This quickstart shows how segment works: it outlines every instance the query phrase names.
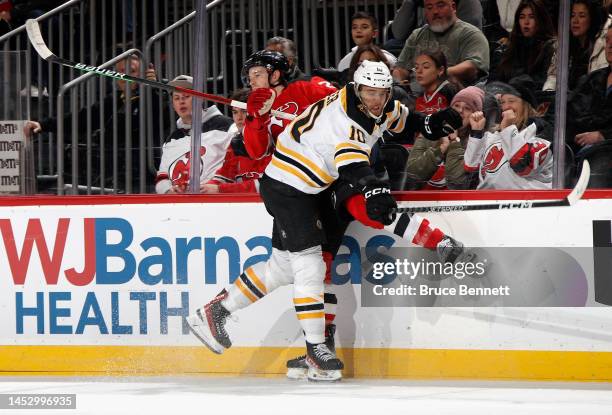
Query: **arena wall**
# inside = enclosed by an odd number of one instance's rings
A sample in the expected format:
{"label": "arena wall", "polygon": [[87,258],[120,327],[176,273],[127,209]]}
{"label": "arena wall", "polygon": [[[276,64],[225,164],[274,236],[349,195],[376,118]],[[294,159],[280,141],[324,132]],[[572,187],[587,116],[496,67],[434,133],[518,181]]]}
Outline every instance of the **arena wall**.
{"label": "arena wall", "polygon": [[[282,374],[286,359],[302,353],[302,339],[291,301],[291,287],[284,287],[236,315],[239,321],[227,325],[235,346],[222,356],[213,355],[191,335],[181,318],[213,297],[248,265],[265,258],[270,248],[270,219],[258,197],[206,196],[6,198],[0,201],[0,310],[0,374],[70,374],[95,375],[192,374],[219,373]],[[588,284],[586,307],[361,307],[361,274],[354,266],[361,263],[364,246],[409,247],[408,243],[393,236],[352,224],[334,270],[339,302],[337,321],[339,354],[347,366],[346,375],[363,377],[497,379],[612,380],[612,310],[597,301],[593,283]],[[612,221],[612,191],[590,191],[575,207],[431,214],[425,215],[432,223],[468,245],[490,247],[556,247],[593,248],[595,222],[602,224]],[[484,201],[559,198],[567,193],[557,192],[405,193],[400,198],[404,204],[432,200],[442,203],[460,203],[475,196]],[[587,275],[594,274],[593,255],[574,258]],[[521,259],[503,266],[520,275]]]}

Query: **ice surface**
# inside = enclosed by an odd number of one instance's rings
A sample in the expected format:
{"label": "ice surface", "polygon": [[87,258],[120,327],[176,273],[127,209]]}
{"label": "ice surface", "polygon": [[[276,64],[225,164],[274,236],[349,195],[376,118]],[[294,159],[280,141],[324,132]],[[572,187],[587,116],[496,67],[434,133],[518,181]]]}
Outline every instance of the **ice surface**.
{"label": "ice surface", "polygon": [[612,383],[437,381],[416,381],[347,379],[335,384],[318,384],[290,381],[280,377],[227,377],[25,377],[0,377],[0,393],[77,393],[77,410],[36,410],[0,410],[0,413],[31,414],[127,414],[134,415],[247,414],[251,415],[294,414],[314,415],[323,414],[339,415],[354,414],[382,415],[467,414],[507,415],[538,414],[573,415],[612,414]]}

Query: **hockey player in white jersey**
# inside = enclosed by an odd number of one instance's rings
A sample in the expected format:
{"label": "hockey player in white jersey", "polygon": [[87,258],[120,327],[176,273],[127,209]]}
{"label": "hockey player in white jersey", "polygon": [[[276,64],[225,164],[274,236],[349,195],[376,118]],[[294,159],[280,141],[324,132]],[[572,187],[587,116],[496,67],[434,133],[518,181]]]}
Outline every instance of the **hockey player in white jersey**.
{"label": "hockey player in white jersey", "polygon": [[322,225],[319,207],[322,192],[339,179],[364,196],[366,214],[370,219],[381,223],[393,233],[397,227],[407,227],[406,220],[400,225],[396,219],[397,205],[387,184],[376,177],[369,164],[369,155],[373,144],[387,131],[400,132],[411,122],[427,137],[434,139],[444,136],[461,125],[461,117],[452,108],[427,116],[411,112],[399,102],[390,100],[392,79],[387,66],[383,63],[364,61],[354,75],[355,82],[312,105],[289,125],[278,137],[274,154],[260,182],[260,192],[267,210],[273,217],[272,243],[273,249],[269,260],[250,267],[226,290],[186,319],[191,330],[212,352],[221,353],[232,345],[225,328],[226,319],[236,311],[246,307],[282,285],[294,284],[294,308],[306,339],[306,360],[309,380],[335,381],[340,379],[343,364],[325,343],[324,326],[324,288],[325,268],[321,246],[326,240],[326,230]]}
{"label": "hockey player in white jersey", "polygon": [[467,144],[464,156],[465,170],[470,171],[477,171],[479,176],[478,189],[552,189],[552,177],[553,157],[550,146],[550,142],[537,136],[538,128],[535,122],[535,98],[529,87],[519,79],[511,80],[506,91],[501,94],[502,120],[498,131],[485,131],[486,120],[483,112],[476,112],[471,115],[470,123],[472,131]]}

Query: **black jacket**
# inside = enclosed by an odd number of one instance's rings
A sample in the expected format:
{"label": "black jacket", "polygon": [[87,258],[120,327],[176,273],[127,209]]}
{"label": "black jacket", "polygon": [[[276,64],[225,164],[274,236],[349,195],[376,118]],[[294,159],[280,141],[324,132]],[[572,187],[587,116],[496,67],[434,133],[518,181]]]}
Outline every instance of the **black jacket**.
{"label": "black jacket", "polygon": [[612,140],[612,87],[607,88],[607,80],[610,73],[610,66],[594,71],[582,78],[568,100],[568,115],[567,119],[568,127],[568,141],[572,144],[575,135],[580,133],[594,131],[600,131],[606,140]]}

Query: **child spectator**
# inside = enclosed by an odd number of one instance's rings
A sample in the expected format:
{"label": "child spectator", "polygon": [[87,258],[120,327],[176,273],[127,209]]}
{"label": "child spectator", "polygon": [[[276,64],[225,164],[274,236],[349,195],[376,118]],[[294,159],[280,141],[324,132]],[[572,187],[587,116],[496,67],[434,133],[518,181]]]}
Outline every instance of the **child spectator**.
{"label": "child spectator", "polygon": [[[248,154],[244,145],[243,129],[247,114],[246,110],[236,108],[232,108],[232,115],[234,123],[228,131],[231,139],[223,164],[217,171],[212,179],[205,184],[201,186],[201,193],[235,193],[258,192],[258,181],[270,160],[271,154],[259,159],[252,159]],[[233,100],[246,102],[249,96],[250,90],[246,88],[235,91],[230,97]]]}
{"label": "child spectator", "polygon": [[[356,46],[346,55],[339,61],[337,70],[341,72],[348,69],[353,55],[358,47],[370,44],[374,44],[375,39],[378,34],[378,25],[375,17],[365,12],[356,12],[351,19],[351,33],[352,39]],[[397,62],[397,58],[389,52],[383,50],[387,63],[393,68]]]}
{"label": "child spectator", "polygon": [[[179,117],[176,123],[177,129],[166,140],[162,148],[162,155],[159,169],[156,178],[155,188],[157,193],[184,193],[187,189],[190,171],[192,112],[193,97],[179,92],[173,92],[172,97],[172,105]],[[202,127],[200,155],[201,159],[200,183],[204,183],[210,179],[221,165],[231,138],[227,131],[231,124],[230,120],[226,117],[213,105],[202,111]],[[168,84],[172,86],[193,89],[193,77],[185,75],[179,75]]]}
{"label": "child spectator", "polygon": [[[463,126],[454,133],[435,142],[418,137],[408,159],[408,177],[416,179],[422,183],[427,182],[422,189],[466,189],[468,185],[464,168],[464,147],[459,133],[469,127],[470,115],[474,112],[483,110],[484,98],[484,91],[476,87],[469,87],[460,91],[451,98],[450,106],[461,114]],[[431,113],[439,111],[444,108],[429,104],[424,107]],[[417,108],[421,107],[422,103],[417,98]],[[438,101],[442,103],[445,101],[446,97]]]}

